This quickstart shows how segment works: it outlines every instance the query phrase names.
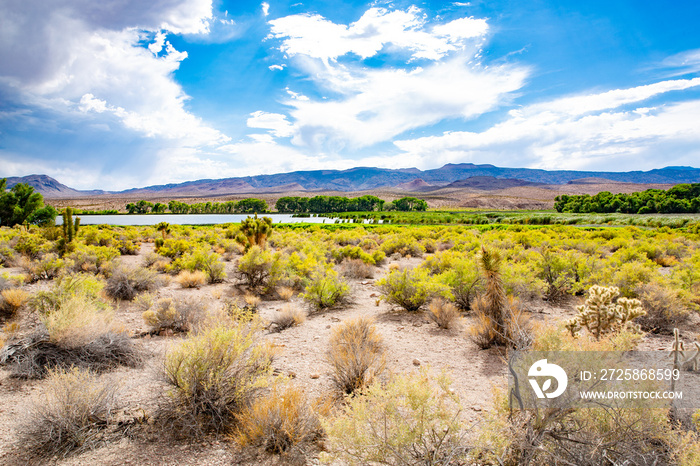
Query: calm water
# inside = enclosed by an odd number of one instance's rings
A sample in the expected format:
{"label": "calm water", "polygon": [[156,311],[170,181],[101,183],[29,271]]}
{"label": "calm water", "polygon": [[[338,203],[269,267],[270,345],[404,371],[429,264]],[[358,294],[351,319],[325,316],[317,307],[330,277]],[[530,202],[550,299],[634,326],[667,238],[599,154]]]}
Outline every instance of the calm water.
{"label": "calm water", "polygon": [[[231,223],[239,223],[251,215],[244,214],[159,214],[155,215],[79,215],[81,224],[90,225],[108,224],[109,225],[125,225],[142,226],[153,225],[163,222],[167,222],[171,224],[186,225],[201,225]],[[271,217],[274,223],[308,223],[331,224],[335,223],[335,219],[322,217],[295,218],[290,214],[268,214],[263,216]],[[57,225],[62,224],[62,218],[60,215],[56,220]]]}

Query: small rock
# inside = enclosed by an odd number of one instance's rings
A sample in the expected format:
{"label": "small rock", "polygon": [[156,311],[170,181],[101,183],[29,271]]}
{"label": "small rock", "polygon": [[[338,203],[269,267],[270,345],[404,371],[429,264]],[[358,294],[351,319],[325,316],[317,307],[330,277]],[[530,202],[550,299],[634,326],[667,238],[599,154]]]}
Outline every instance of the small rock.
{"label": "small rock", "polygon": [[420,327],[424,324],[420,322],[416,322],[412,324],[414,325],[412,326],[416,327]]}
{"label": "small rock", "polygon": [[413,359],[413,365],[415,366],[419,366],[421,365],[421,361],[417,359]]}
{"label": "small rock", "polygon": [[482,410],[481,408],[477,407],[472,407],[472,410],[476,412],[481,412]]}
{"label": "small rock", "polygon": [[320,377],[321,376],[317,373],[314,373],[310,375],[310,378],[313,379],[319,379]]}
{"label": "small rock", "polygon": [[330,329],[331,327],[331,325],[327,325],[326,328],[326,329]]}
{"label": "small rock", "polygon": [[396,330],[396,331],[400,331],[404,329],[404,328],[402,325],[400,328],[399,326]]}
{"label": "small rock", "polygon": [[289,371],[288,374],[289,377],[293,379],[297,376],[295,372],[291,371]]}
{"label": "small rock", "polygon": [[376,293],[374,293],[370,294],[371,299],[372,298],[380,296]]}
{"label": "small rock", "polygon": [[332,317],[331,320],[333,322],[340,322],[340,319],[336,317]]}

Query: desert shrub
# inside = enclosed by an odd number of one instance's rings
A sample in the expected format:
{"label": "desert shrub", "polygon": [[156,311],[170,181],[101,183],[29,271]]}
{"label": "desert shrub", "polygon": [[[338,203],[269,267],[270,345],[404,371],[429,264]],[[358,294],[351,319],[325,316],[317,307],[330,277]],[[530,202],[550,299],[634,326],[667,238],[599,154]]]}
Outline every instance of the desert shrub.
{"label": "desert shrub", "polygon": [[433,299],[428,306],[429,316],[441,329],[448,329],[454,326],[454,325],[459,318],[460,314],[457,308],[454,304],[450,303],[443,299]]}
{"label": "desert shrub", "polygon": [[207,282],[207,277],[206,273],[198,270],[192,271],[182,270],[175,279],[181,287],[186,288],[192,288],[199,287],[203,285]]}
{"label": "desert shrub", "polygon": [[58,255],[54,253],[47,253],[40,258],[34,261],[30,260],[22,261],[22,267],[29,276],[31,281],[44,280],[50,280],[58,276],[59,273],[65,264],[64,260],[58,257]]}
{"label": "desert shrub", "polygon": [[583,254],[574,250],[563,251],[544,248],[541,252],[541,259],[539,267],[538,277],[546,282],[546,296],[551,301],[556,301],[561,299],[568,294],[576,293],[582,290],[582,283],[585,279],[589,271],[587,263]]}
{"label": "desert shrub", "polygon": [[346,300],[350,293],[350,289],[347,283],[340,279],[337,273],[332,268],[325,271],[318,271],[314,273],[305,288],[304,293],[300,296],[311,304],[314,309],[318,310],[330,308]]}
{"label": "desert shrub", "polygon": [[[444,269],[438,264],[424,262],[423,266],[430,268],[436,273],[440,273],[438,280],[448,286],[454,302],[460,310],[465,311],[471,310],[472,302],[483,287],[481,277],[476,262],[468,259],[457,259],[449,262],[449,267]],[[448,254],[450,251],[444,251],[443,255]]]}
{"label": "desert shrub", "polygon": [[94,273],[102,271],[104,266],[109,263],[115,258],[119,256],[119,251],[113,247],[108,247],[84,245],[77,245],[74,251],[64,257],[67,267],[74,272],[89,272]]}
{"label": "desert shrub", "polygon": [[238,425],[236,436],[237,442],[244,446],[252,446],[274,454],[303,454],[307,447],[322,438],[323,432],[319,419],[312,407],[308,402],[302,390],[290,384],[280,387],[277,383],[267,396],[256,399],[250,407],[246,409],[237,417]]}
{"label": "desert shrub", "polygon": [[640,331],[639,325],[631,321],[645,314],[638,299],[619,298],[616,303],[615,299],[619,294],[619,289],[615,287],[605,287],[594,285],[589,290],[589,295],[584,305],[577,306],[577,315],[567,322],[567,327],[574,337],[584,326],[597,340],[603,335],[625,329],[635,331]]}
{"label": "desert shrub", "polygon": [[225,433],[236,425],[236,416],[248,408],[256,395],[268,385],[273,355],[270,347],[258,342],[258,325],[239,324],[228,327],[220,326],[210,328],[190,337],[166,354],[164,373],[166,380],[172,388],[169,393],[170,398],[161,415],[163,420],[186,434],[198,436],[208,432]]}
{"label": "desert shrub", "polygon": [[168,298],[164,298],[159,300],[141,315],[151,331],[156,333],[162,330],[168,329],[178,332],[186,332],[195,328],[204,318],[205,308],[201,301]]}
{"label": "desert shrub", "polygon": [[26,304],[30,297],[29,293],[19,288],[9,288],[0,292],[1,299],[0,300],[0,311],[3,311],[7,316],[12,316],[21,308]]}
{"label": "desert shrub", "polygon": [[294,295],[294,289],[290,287],[282,286],[276,289],[277,293],[282,300],[286,301],[290,301]]}
{"label": "desert shrub", "polygon": [[248,286],[255,289],[267,289],[275,286],[281,275],[281,264],[278,256],[266,249],[263,249],[254,244],[240,259],[238,265],[238,272]]}
{"label": "desert shrub", "polygon": [[684,301],[677,290],[669,289],[656,283],[650,283],[641,286],[638,290],[642,307],[646,310],[646,314],[638,317],[636,321],[640,324],[642,330],[657,333],[661,333],[672,334],[673,329],[688,321],[690,317],[690,313],[688,309],[688,303],[684,303]]}
{"label": "desert shrub", "polygon": [[158,286],[156,273],[146,268],[139,267],[128,269],[119,267],[114,270],[112,274],[108,279],[104,289],[106,294],[113,299],[132,301],[139,292],[155,290]]}
{"label": "desert shrub", "polygon": [[270,329],[276,332],[280,332],[288,328],[299,325],[305,321],[306,315],[303,311],[287,303],[272,320]]}
{"label": "desert shrub", "polygon": [[189,243],[186,239],[174,239],[170,238],[165,240],[160,244],[156,242],[157,253],[170,259],[176,259],[192,249],[193,245]]}
{"label": "desert shrub", "polygon": [[502,464],[506,465],[537,464],[566,464],[585,465],[622,464],[640,465],[661,464],[677,464],[672,460],[678,448],[687,446],[679,432],[673,430],[668,420],[668,410],[644,408],[641,404],[636,408],[608,406],[602,407],[573,408],[569,405],[543,410],[510,411],[505,395],[496,395],[496,409],[491,411],[482,427],[476,440],[478,447],[471,452],[470,464]]}
{"label": "desert shrub", "polygon": [[403,256],[421,257],[425,252],[425,249],[413,236],[406,234],[396,234],[385,239],[381,246],[381,251],[385,253],[386,256],[390,256],[397,253]]}
{"label": "desert shrub", "polygon": [[433,379],[425,369],[417,373],[396,376],[385,385],[374,383],[361,394],[349,398],[340,414],[323,422],[328,436],[329,452],[324,454],[324,460],[339,460],[342,464],[361,465],[373,464],[394,465],[439,465],[466,464],[465,429],[460,420],[460,401],[450,388],[450,382],[445,375]]}
{"label": "desert shrub", "polygon": [[200,271],[206,273],[207,283],[221,283],[226,277],[225,267],[219,254],[213,253],[201,248],[184,254],[173,262],[173,265],[176,270],[186,270],[191,272]]}
{"label": "desert shrub", "polygon": [[338,267],[341,275],[348,278],[359,279],[371,279],[374,275],[374,267],[364,262],[360,259],[345,259]]}
{"label": "desert shrub", "polygon": [[143,266],[148,268],[152,267],[158,262],[165,259],[164,258],[164,257],[154,252],[146,253],[143,257]]}
{"label": "desert shrub", "polygon": [[22,446],[43,457],[65,456],[96,448],[106,440],[104,432],[112,421],[118,406],[117,395],[117,385],[109,381],[100,381],[96,376],[85,370],[77,368],[51,370],[45,384],[45,390],[41,397],[37,398],[32,405],[23,433]]}
{"label": "desert shrub", "polygon": [[594,338],[583,335],[573,337],[563,324],[558,326],[548,326],[536,329],[532,349],[536,351],[629,351],[635,349],[643,336],[638,333],[624,329],[618,332],[605,335],[598,340]]}
{"label": "desert shrub", "polygon": [[542,297],[547,288],[545,282],[537,276],[536,266],[532,261],[526,260],[520,260],[522,261],[510,262],[505,263],[500,273],[504,290],[509,295],[513,295],[523,299],[537,299]]}
{"label": "desert shrub", "polygon": [[58,309],[61,305],[63,301],[75,296],[79,297],[85,301],[91,303],[96,307],[105,307],[105,303],[101,300],[100,295],[104,287],[104,282],[96,277],[88,274],[76,274],[72,275],[61,275],[55,282],[51,290],[45,291],[39,291],[35,293],[30,301],[30,308],[43,316]]}
{"label": "desert shrub", "polygon": [[377,282],[378,287],[383,295],[384,299],[390,303],[398,305],[408,311],[417,311],[430,299],[441,294],[447,294],[448,290],[446,286],[438,282],[435,278],[430,276],[428,270],[423,268],[408,268],[401,270],[393,270],[382,279]]}
{"label": "desert shrub", "polygon": [[141,353],[126,333],[113,319],[111,310],[100,306],[84,291],[78,287],[73,293],[65,292],[53,301],[48,299],[40,306],[43,310],[39,317],[42,325],[37,331],[20,340],[9,342],[0,354],[0,364],[8,365],[14,376],[28,378],[43,378],[51,368],[72,366],[88,368],[95,371],[105,371],[120,365],[135,367],[141,363]]}
{"label": "desert shrub", "polygon": [[327,355],[327,360],[331,367],[331,379],[336,389],[341,393],[350,394],[365,387],[385,370],[385,349],[382,340],[371,319],[362,317],[357,319],[345,321],[333,329],[330,339],[330,348]]}

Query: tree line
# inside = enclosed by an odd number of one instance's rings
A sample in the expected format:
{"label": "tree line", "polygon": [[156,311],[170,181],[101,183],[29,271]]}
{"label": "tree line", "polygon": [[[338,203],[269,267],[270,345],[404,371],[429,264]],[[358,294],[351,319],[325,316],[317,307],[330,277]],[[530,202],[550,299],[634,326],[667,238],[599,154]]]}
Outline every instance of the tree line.
{"label": "tree line", "polygon": [[692,184],[679,184],[668,190],[650,189],[645,191],[626,194],[622,193],[616,194],[605,191],[592,196],[587,194],[579,195],[562,195],[555,198],[555,208],[558,212],[573,213],[623,213],[640,214],[663,213],[700,213],[700,183]]}
{"label": "tree line", "polygon": [[17,183],[11,189],[7,190],[7,179],[0,179],[0,225],[5,226],[13,226],[19,224],[35,224],[40,225],[49,224],[53,224],[58,213],[52,206],[45,206],[43,200],[43,196],[30,185],[23,183]]}
{"label": "tree line", "polygon": [[268,205],[264,200],[253,198],[248,198],[237,201],[213,202],[186,204],[188,203],[172,200],[166,204],[157,202],[155,203],[143,200],[133,203],[126,204],[126,209],[129,214],[164,213],[168,210],[172,213],[179,214],[203,214],[264,213],[269,211]]}
{"label": "tree line", "polygon": [[406,211],[423,211],[427,210],[427,201],[413,197],[405,197],[388,203],[380,198],[370,195],[365,195],[360,197],[350,198],[339,196],[289,197],[282,197],[278,199],[275,206],[278,212],[283,213],[329,213],[352,212],[389,211],[391,210]]}

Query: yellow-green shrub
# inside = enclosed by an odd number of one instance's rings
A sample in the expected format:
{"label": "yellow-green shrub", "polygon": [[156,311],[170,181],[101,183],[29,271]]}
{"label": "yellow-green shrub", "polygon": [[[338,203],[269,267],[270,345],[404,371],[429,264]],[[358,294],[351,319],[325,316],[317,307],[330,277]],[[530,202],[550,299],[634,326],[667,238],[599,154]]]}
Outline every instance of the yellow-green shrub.
{"label": "yellow-green shrub", "polygon": [[328,437],[328,451],[321,456],[325,462],[339,461],[343,464],[360,465],[375,464],[398,465],[434,465],[465,464],[466,429],[460,420],[461,407],[457,397],[450,388],[450,381],[444,374],[436,378],[431,377],[426,369],[416,373],[395,376],[385,386],[377,381],[360,394],[347,398],[346,403],[339,414],[323,421]]}
{"label": "yellow-green shrub", "polygon": [[427,269],[418,267],[413,269],[408,268],[401,270],[394,270],[376,283],[384,297],[390,303],[398,305],[408,311],[418,311],[429,299],[439,295],[444,296],[449,296],[449,288],[430,275]]}
{"label": "yellow-green shrub", "polygon": [[247,253],[240,258],[238,265],[238,272],[248,286],[265,290],[270,289],[275,286],[281,277],[283,269],[279,254],[274,253],[267,249],[261,249],[258,245],[251,246]]}
{"label": "yellow-green shrub", "polygon": [[174,423],[173,427],[186,428],[191,435],[199,435],[209,431],[223,433],[232,429],[236,423],[236,416],[248,408],[256,395],[269,384],[273,354],[270,347],[259,343],[258,334],[259,325],[242,322],[229,327],[220,326],[206,329],[196,335],[191,336],[166,354],[164,369],[166,379],[172,388],[169,392],[171,403],[164,407],[164,421]]}
{"label": "yellow-green shrub", "polygon": [[313,274],[309,280],[301,297],[311,304],[317,310],[329,308],[346,300],[350,293],[350,286],[341,279],[336,271],[332,269],[327,270],[320,270]]}

